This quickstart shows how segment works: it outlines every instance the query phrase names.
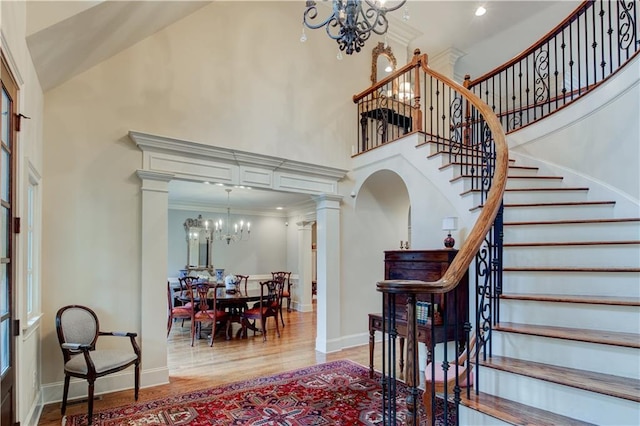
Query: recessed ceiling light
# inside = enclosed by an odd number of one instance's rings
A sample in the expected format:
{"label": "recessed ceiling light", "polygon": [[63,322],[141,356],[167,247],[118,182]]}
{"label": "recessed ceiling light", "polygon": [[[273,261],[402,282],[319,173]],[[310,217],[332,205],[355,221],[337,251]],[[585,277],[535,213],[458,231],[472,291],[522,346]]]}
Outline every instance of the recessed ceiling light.
{"label": "recessed ceiling light", "polygon": [[224,184],[222,183],[216,183],[216,186],[224,186]]}
{"label": "recessed ceiling light", "polygon": [[205,185],[209,185],[211,183],[209,181],[205,181],[203,182]]}
{"label": "recessed ceiling light", "polygon": [[275,208],[278,210],[283,210],[283,207],[279,206]]}
{"label": "recessed ceiling light", "polygon": [[485,14],[486,13],[486,9],[482,6],[479,6],[476,10],[475,15],[477,16],[481,16]]}

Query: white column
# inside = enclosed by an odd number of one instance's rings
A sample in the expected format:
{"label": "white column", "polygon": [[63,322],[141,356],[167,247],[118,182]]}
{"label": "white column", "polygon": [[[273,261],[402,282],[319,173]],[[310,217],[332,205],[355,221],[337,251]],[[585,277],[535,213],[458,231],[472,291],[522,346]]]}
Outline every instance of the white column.
{"label": "white column", "polygon": [[168,383],[167,346],[166,328],[167,316],[167,300],[166,293],[167,271],[168,223],[168,182],[173,178],[172,174],[138,170],[137,174],[141,181],[142,209],[141,232],[141,293],[143,302],[141,308],[141,332],[140,337],[142,356],[141,387],[147,386]]}
{"label": "white column", "polygon": [[312,296],[312,229],[313,221],[302,221],[297,223],[298,229],[298,284],[294,292],[295,297],[292,302],[297,310],[303,312],[309,312],[313,311]]}
{"label": "white column", "polygon": [[341,306],[340,273],[340,204],[343,196],[323,194],[314,198],[317,205],[317,301],[317,325],[316,350],[324,353],[337,351],[341,349]]}

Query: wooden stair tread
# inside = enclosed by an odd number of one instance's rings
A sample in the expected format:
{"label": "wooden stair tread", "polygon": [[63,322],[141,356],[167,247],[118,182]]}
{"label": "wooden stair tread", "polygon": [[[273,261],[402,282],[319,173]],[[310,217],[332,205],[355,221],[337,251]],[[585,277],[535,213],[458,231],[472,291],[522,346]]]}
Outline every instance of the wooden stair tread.
{"label": "wooden stair tread", "polygon": [[640,335],[635,333],[629,333],[600,330],[596,330],[575,328],[509,323],[503,322],[493,328],[497,331],[508,332],[530,335],[586,342],[591,343],[602,344],[640,349]]}
{"label": "wooden stair tread", "polygon": [[[611,206],[615,205],[615,201],[577,201],[573,202],[547,202],[525,203],[510,203],[504,204],[504,208],[513,208],[536,207],[557,207],[580,206],[612,205]],[[476,206],[469,209],[472,212],[483,208],[482,204]]]}
{"label": "wooden stair tread", "polygon": [[615,205],[615,201],[574,201],[572,202],[551,202],[529,203],[512,203],[503,205],[505,208],[514,207],[544,207],[567,206],[583,206],[606,205]]}
{"label": "wooden stair tread", "polygon": [[508,294],[503,293],[500,297],[503,299],[535,301],[569,303],[596,304],[606,305],[625,306],[640,306],[640,298],[629,298],[613,296],[572,295],[540,294],[508,293]]}
{"label": "wooden stair tread", "polygon": [[610,219],[582,219],[576,220],[572,219],[562,220],[536,221],[505,222],[503,226],[516,226],[539,225],[556,225],[579,224],[590,224],[615,223],[640,222],[640,218],[614,218]]}
{"label": "wooden stair tread", "polygon": [[640,403],[640,380],[636,379],[570,368],[513,358],[498,356],[494,356],[484,361],[479,361],[482,366],[488,367],[520,375],[597,393]]}
{"label": "wooden stair tread", "polygon": [[574,419],[503,398],[481,392],[477,394],[472,391],[468,399],[466,392],[461,392],[461,404],[507,423],[520,426],[555,426],[559,425],[568,426],[592,426],[593,424]]}
{"label": "wooden stair tread", "polygon": [[[552,192],[559,191],[563,192],[568,191],[587,191],[590,189],[587,187],[534,187],[530,188],[509,188],[505,189],[505,193],[510,192]],[[469,193],[480,192],[480,189],[471,189],[460,194],[463,195]],[[450,182],[454,182],[457,180],[467,177],[472,177],[470,176],[459,176],[450,180]]]}
{"label": "wooden stair tread", "polygon": [[561,242],[532,242],[510,243],[504,243],[503,246],[506,247],[532,247],[555,246],[583,246],[606,245],[633,245],[640,244],[640,241],[636,240],[626,240],[622,241],[583,241]]}
{"label": "wooden stair tread", "polygon": [[[536,176],[516,175],[508,175],[506,179],[523,179],[546,180],[556,180],[560,181],[564,178],[553,176],[540,176],[534,175]],[[480,177],[476,176],[467,174],[462,174],[450,180],[453,181],[465,178],[469,178]],[[540,188],[540,190],[545,189],[549,189],[553,190],[555,189],[560,190],[566,188]],[[571,189],[575,189],[588,190],[588,188],[584,188],[568,188]],[[522,188],[518,190],[526,190],[529,188]],[[504,189],[507,190],[517,190],[515,189]]]}
{"label": "wooden stair tread", "polygon": [[[439,167],[439,170],[443,170],[453,166],[476,166],[479,164],[474,163],[458,161],[453,161],[445,164]],[[512,164],[509,164],[508,167],[509,170],[539,170],[539,167],[521,166],[516,165]],[[532,178],[537,176],[533,175],[531,176],[518,176],[521,177],[530,177]],[[563,179],[563,177],[559,177],[559,179]]]}
{"label": "wooden stair tread", "polygon": [[578,272],[607,273],[640,273],[640,268],[625,268],[603,267],[598,268],[584,267],[504,267],[502,271],[509,272],[559,272],[574,273]]}

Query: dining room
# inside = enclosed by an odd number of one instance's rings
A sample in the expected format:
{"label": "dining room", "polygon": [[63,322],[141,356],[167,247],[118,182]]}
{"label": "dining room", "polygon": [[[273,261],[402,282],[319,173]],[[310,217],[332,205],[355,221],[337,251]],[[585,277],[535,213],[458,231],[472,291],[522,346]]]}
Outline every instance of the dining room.
{"label": "dining room", "polygon": [[[262,190],[243,187],[176,181],[170,184],[169,192],[167,269],[171,306],[179,307],[191,304],[184,282],[186,276],[192,282],[206,283],[210,286],[208,305],[212,306],[211,294],[216,293],[215,306],[228,314],[229,330],[218,325],[213,343],[211,337],[211,321],[206,321],[203,332],[196,335],[195,346],[212,343],[217,346],[219,341],[244,337],[251,341],[256,334],[260,341],[272,339],[270,334],[287,331],[292,312],[313,312],[314,298],[312,283],[316,281],[315,255],[316,234],[314,221],[308,219],[307,210],[314,210],[315,203],[309,195]],[[275,278],[273,272],[286,272],[278,302],[278,331],[272,318],[266,320],[266,332],[262,332],[261,315],[256,315],[260,302],[269,292],[263,284]],[[168,335],[172,336],[175,329],[185,329],[191,320],[173,320],[168,327]],[[253,310],[254,318],[243,318],[245,310],[249,316]],[[303,214],[306,220],[299,220]],[[173,346],[170,339],[167,346]],[[249,333],[245,331],[249,323]]]}

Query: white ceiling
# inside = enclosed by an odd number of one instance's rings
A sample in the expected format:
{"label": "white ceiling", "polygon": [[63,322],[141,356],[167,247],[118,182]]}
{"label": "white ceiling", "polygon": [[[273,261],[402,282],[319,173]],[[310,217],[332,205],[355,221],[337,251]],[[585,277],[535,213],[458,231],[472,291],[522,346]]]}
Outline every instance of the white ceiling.
{"label": "white ceiling", "polygon": [[[44,92],[51,89],[202,7],[209,5],[212,1],[131,1],[117,0],[95,1],[47,1],[29,0],[27,4],[27,42]],[[463,51],[479,41],[492,36],[558,2],[514,0],[446,1],[408,0],[410,20],[405,24],[415,32],[422,34],[412,41],[412,45],[420,46],[423,52],[438,53],[452,47]],[[261,210],[272,209],[279,205],[289,208],[311,200],[309,196],[259,190],[244,190],[239,188],[232,191],[231,200],[233,208]],[[170,202],[180,204],[205,205],[226,205],[227,194],[221,187],[190,182],[170,182]],[[487,14],[481,18],[474,17],[474,11],[481,3],[487,8]],[[566,1],[569,13],[580,1]],[[399,22],[403,12],[395,11],[391,21]],[[301,16],[304,9],[304,1],[294,0],[299,4]]]}

